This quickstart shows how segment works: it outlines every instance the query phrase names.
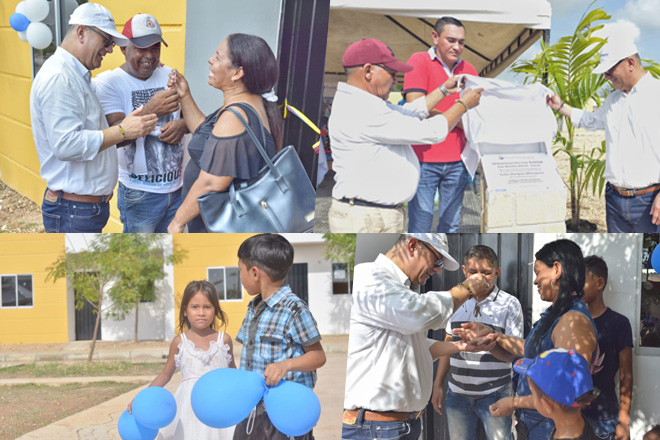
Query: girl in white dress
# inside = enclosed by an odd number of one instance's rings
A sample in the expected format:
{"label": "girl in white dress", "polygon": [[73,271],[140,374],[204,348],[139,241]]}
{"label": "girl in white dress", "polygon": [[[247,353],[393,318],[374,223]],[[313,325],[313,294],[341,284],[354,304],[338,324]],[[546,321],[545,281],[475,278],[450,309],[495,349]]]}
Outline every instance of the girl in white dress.
{"label": "girl in white dress", "polygon": [[[195,416],[191,404],[191,392],[196,381],[206,372],[219,368],[236,368],[232,353],[233,347],[231,337],[225,333],[216,331],[216,319],[225,327],[227,320],[225,312],[221,310],[217,293],[215,287],[209,281],[193,281],[186,286],[181,303],[179,317],[179,334],[172,340],[167,361],[162,371],[149,386],[163,386],[169,382],[176,368],[181,370],[183,380],[175,394],[177,413],[172,423],[160,430],[157,440],[229,440],[233,438],[234,427],[218,429],[205,425]],[[128,409],[131,411],[131,402]]]}

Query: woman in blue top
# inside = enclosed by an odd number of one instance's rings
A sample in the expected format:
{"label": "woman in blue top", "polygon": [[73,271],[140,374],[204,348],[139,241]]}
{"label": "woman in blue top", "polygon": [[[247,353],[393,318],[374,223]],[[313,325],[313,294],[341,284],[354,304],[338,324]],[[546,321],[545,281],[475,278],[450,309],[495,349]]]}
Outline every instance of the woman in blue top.
{"label": "woman in blue top", "polygon": [[282,141],[282,119],[276,104],[277,97],[271,92],[278,80],[279,72],[277,61],[267,43],[260,37],[244,34],[232,34],[222,41],[208,61],[209,67],[208,84],[223,92],[223,104],[221,108],[207,116],[200,111],[191,95],[187,80],[174,70],[167,85],[176,89],[186,126],[193,135],[188,146],[191,159],[185,169],[182,193],[183,201],[168,228],[168,232],[182,232],[187,223],[189,232],[208,232],[201,218],[197,198],[206,193],[226,190],[232,182],[240,182],[257,176],[259,171],[266,164],[239,119],[231,111],[223,111],[232,105],[247,121],[259,139],[263,137],[265,150],[271,159],[281,147]]}
{"label": "woman in blue top", "polygon": [[[591,364],[592,355],[596,345],[596,328],[587,306],[582,300],[585,277],[585,266],[582,253],[579,246],[570,240],[563,239],[547,243],[535,254],[534,271],[536,277],[534,281],[542,300],[552,302],[534,325],[526,339],[517,338],[498,333],[495,346],[490,350],[493,355],[504,361],[511,362],[520,357],[535,357],[548,349],[557,348],[573,349],[582,355]],[[497,417],[510,415],[517,409],[518,420],[527,428],[530,440],[548,440],[554,425],[552,420],[536,412],[526,377],[520,375],[517,384],[517,395],[501,399],[490,407],[491,415]],[[477,342],[471,335],[492,332],[488,327],[478,323],[465,324],[464,336]]]}

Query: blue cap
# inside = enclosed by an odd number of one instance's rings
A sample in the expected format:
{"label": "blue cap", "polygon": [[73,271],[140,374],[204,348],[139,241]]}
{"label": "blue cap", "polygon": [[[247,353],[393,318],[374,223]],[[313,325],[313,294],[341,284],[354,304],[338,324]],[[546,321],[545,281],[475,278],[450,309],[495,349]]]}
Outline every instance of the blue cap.
{"label": "blue cap", "polygon": [[534,359],[526,358],[520,359],[513,364],[514,371],[531,378],[536,385],[548,396],[552,399],[567,406],[576,407],[583,406],[575,401],[585,394],[594,390],[590,369],[588,364],[584,357],[572,349],[555,348],[542,353]]}

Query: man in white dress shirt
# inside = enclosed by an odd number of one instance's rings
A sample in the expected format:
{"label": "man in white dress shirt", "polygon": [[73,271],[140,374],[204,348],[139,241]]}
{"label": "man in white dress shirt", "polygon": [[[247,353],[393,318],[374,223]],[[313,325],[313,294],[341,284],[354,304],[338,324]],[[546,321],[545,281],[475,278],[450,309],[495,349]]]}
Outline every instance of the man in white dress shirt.
{"label": "man in white dress shirt", "polygon": [[570,118],[574,125],[589,130],[605,129],[607,151],[604,177],[607,181],[605,200],[608,232],[660,232],[660,104],[660,82],[644,70],[636,47],[629,37],[623,35],[611,36],[601,50],[600,64],[593,70],[594,74],[603,74],[616,90],[608,96],[601,107],[592,112],[575,109],[565,103],[556,95],[548,98],[548,103],[553,109]]}
{"label": "man in white dress shirt", "polygon": [[94,3],[86,3],[77,7],[71,15],[68,29],[62,43],[51,57],[46,60],[33,81],[30,99],[31,120],[34,140],[41,166],[40,172],[47,185],[42,205],[42,214],[46,232],[101,232],[109,217],[109,201],[117,181],[118,169],[116,143],[143,136],[153,130],[157,122],[156,114],[141,115],[142,107],[130,114],[116,126],[108,127],[103,110],[92,89],[90,71],[100,67],[104,56],[111,52],[115,44],[126,45],[129,40],[117,32],[111,13],[104,7]]}
{"label": "man in white dress shirt", "polygon": [[419,162],[410,144],[434,144],[442,141],[468,108],[478,105],[481,90],[467,90],[459,101],[441,115],[428,118],[430,112],[444,97],[457,91],[459,86],[457,77],[451,78],[430,93],[402,106],[394,105],[386,101],[395,82],[397,73],[412,71],[412,66],[398,61],[388,46],[376,39],[363,39],[347,47],[342,62],[347,74],[347,83],[339,82],[333,102],[328,129],[332,148],[333,168],[336,172],[332,203],[329,213],[330,232],[404,232],[406,214],[402,205],[414,197],[419,179]]}
{"label": "man in white dress shirt", "polygon": [[418,440],[421,428],[420,415],[431,397],[433,378],[432,356],[429,349],[435,341],[427,338],[427,330],[443,328],[454,311],[470,298],[482,295],[489,286],[482,274],[474,274],[447,292],[428,292],[422,295],[410,287],[425,284],[429,277],[445,268],[454,271],[460,266],[449,253],[445,234],[403,234],[385,255],[380,254],[375,262],[359,264],[355,268],[348,353],[342,439],[363,440],[375,438],[409,440]]}

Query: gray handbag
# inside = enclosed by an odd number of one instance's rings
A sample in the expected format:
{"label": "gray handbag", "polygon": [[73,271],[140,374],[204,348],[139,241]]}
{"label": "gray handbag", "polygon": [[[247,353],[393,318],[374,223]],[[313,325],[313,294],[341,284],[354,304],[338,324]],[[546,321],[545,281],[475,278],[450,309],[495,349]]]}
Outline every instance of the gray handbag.
{"label": "gray handbag", "polygon": [[[243,124],[266,164],[259,172],[257,177],[237,184],[232,182],[227,190],[219,192],[210,192],[197,198],[201,216],[209,232],[225,233],[232,232],[312,232],[314,223],[315,191],[293,146],[287,146],[277,153],[272,159],[268,157],[264,147],[266,138],[264,126],[260,123],[263,142],[260,142],[241,114],[233,108],[227,107]],[[248,108],[255,113],[254,109]]]}

